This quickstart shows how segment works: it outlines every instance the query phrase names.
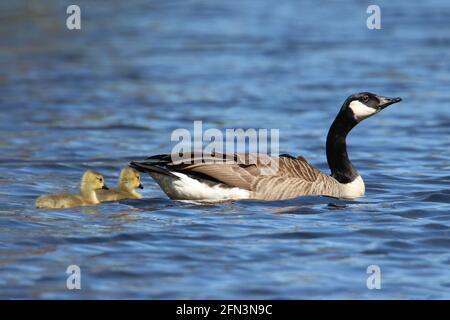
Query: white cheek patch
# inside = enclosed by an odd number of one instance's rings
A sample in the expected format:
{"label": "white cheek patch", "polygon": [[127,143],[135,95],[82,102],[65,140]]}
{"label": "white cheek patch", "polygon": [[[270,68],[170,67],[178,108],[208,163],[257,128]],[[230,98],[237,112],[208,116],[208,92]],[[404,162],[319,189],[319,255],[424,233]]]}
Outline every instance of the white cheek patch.
{"label": "white cheek patch", "polygon": [[359,121],[371,116],[372,115],[378,112],[377,111],[377,110],[369,107],[357,100],[350,102],[349,108],[350,108],[353,112],[357,121]]}

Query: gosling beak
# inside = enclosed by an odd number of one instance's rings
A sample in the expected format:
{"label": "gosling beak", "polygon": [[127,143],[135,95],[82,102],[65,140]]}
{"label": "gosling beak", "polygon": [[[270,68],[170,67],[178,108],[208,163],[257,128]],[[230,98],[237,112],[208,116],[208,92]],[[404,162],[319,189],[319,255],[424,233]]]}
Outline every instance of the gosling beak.
{"label": "gosling beak", "polygon": [[105,184],[104,186],[103,184],[102,189],[106,190],[110,190],[109,189]]}
{"label": "gosling beak", "polygon": [[138,188],[143,189],[144,189],[144,187],[141,182],[138,186]]}
{"label": "gosling beak", "polygon": [[391,98],[381,96],[377,96],[378,99],[380,100],[379,109],[382,110],[390,105],[395,104],[393,103],[397,103],[403,100],[399,97]]}

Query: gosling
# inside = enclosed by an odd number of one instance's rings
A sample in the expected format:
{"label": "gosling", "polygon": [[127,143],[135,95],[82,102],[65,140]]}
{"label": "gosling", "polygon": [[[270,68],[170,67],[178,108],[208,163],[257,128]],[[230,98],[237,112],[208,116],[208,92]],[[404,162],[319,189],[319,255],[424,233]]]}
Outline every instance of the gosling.
{"label": "gosling", "polygon": [[96,195],[96,190],[101,189],[109,190],[105,184],[103,176],[99,173],[89,170],[87,170],[82,176],[80,186],[80,194],[63,194],[65,193],[44,195],[37,198],[36,203],[36,208],[45,208],[49,209],[64,208],[70,208],[82,206],[88,206],[95,205],[100,203]]}
{"label": "gosling", "polygon": [[138,188],[142,189],[144,188],[140,180],[140,175],[138,171],[132,168],[127,167],[122,169],[119,176],[118,183],[118,187],[107,190],[96,190],[97,197],[100,202],[111,201],[115,201],[125,199],[140,199],[142,196],[134,189]]}

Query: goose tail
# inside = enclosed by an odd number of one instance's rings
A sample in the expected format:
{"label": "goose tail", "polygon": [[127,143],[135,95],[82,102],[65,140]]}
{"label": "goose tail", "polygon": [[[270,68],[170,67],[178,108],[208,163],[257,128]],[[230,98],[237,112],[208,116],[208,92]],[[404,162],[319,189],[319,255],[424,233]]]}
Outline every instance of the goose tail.
{"label": "goose tail", "polygon": [[180,178],[167,169],[156,164],[152,161],[144,161],[140,162],[136,161],[131,161],[129,164],[130,167],[135,169],[141,172],[148,173],[156,173],[160,174],[174,178],[178,179]]}

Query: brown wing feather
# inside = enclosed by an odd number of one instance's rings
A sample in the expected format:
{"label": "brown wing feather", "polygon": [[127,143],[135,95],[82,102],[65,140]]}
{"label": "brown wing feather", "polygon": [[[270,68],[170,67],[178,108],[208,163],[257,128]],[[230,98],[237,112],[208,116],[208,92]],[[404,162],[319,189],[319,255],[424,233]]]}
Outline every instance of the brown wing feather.
{"label": "brown wing feather", "polygon": [[323,173],[311,165],[302,157],[293,158],[291,157],[280,157],[279,162],[279,169],[276,175],[272,176],[258,176],[254,181],[251,188],[253,192],[253,197],[258,199],[273,200],[285,199],[308,195],[317,195],[336,196],[339,192],[339,187],[337,181],[331,177]]}
{"label": "brown wing feather", "polygon": [[[282,156],[277,158],[268,156],[251,154],[235,154],[229,157],[233,163],[222,163],[223,159],[225,159],[225,155],[220,154],[216,154],[215,158],[219,163],[211,163],[211,158],[206,159],[199,156],[189,155],[184,158],[189,160],[187,164],[180,161],[167,163],[165,164],[168,169],[186,173],[199,173],[210,177],[232,187],[237,187],[252,190],[252,186],[259,177],[274,177],[295,178],[303,180],[307,182],[315,182],[321,172],[312,166],[302,157],[297,158]],[[201,163],[202,160],[207,163]]]}
{"label": "brown wing feather", "polygon": [[[172,161],[169,155],[160,155],[148,158],[152,164],[171,170],[207,179],[224,184],[230,187],[237,187],[252,191],[252,198],[271,200],[284,199],[307,195],[323,195],[336,196],[339,192],[339,187],[337,181],[321,172],[310,164],[301,156],[295,158],[288,155],[283,155],[279,157],[274,157],[252,154],[230,154],[227,159],[225,154],[215,154],[211,157],[206,158],[198,154],[185,154],[182,160]],[[229,162],[224,162],[226,158]]]}

